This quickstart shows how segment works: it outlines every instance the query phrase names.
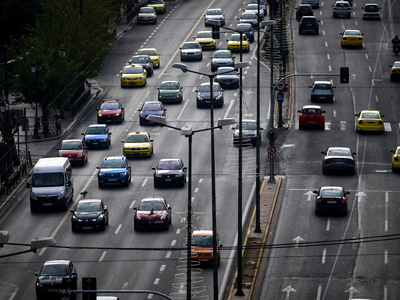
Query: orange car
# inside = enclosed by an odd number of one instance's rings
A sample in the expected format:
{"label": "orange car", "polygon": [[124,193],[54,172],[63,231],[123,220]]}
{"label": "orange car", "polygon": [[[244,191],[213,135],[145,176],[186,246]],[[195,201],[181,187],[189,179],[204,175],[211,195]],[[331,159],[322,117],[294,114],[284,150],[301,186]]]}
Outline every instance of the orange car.
{"label": "orange car", "polygon": [[[196,261],[202,264],[213,264],[213,230],[195,230],[192,234],[192,242],[191,253],[192,261]],[[224,245],[220,244],[219,238],[217,233],[217,262],[219,267],[220,257],[220,248]]]}

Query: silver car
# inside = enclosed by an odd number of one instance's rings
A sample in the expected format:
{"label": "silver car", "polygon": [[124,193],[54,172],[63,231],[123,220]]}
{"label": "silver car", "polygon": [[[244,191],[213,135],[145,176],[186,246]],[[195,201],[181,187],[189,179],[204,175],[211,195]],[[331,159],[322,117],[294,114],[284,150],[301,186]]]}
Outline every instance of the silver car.
{"label": "silver car", "polygon": [[153,7],[141,7],[138,13],[137,22],[137,24],[148,24],[148,23],[152,24],[156,24],[157,22],[157,15]]}
{"label": "silver car", "polygon": [[313,85],[308,87],[312,88],[311,93],[311,101],[312,103],[317,102],[334,102],[334,90],[335,86],[334,86],[332,81],[314,81]]}
{"label": "silver car", "polygon": [[333,16],[334,18],[343,16],[344,17],[352,18],[351,17],[351,6],[349,2],[347,1],[336,1],[336,2],[333,6]]}
{"label": "silver car", "polygon": [[[244,119],[246,120],[242,120],[242,146],[256,146],[257,140],[257,124],[255,120],[249,119]],[[239,144],[239,130],[240,126],[239,122],[237,122],[235,127],[232,127],[233,133],[233,142],[234,146],[238,146]],[[261,131],[264,128],[260,128]]]}
{"label": "silver car", "polygon": [[204,20],[205,26],[208,26],[207,20],[216,20],[220,22],[219,24],[220,26],[224,26],[225,24],[225,12],[224,14],[221,8],[211,8],[213,9],[208,9],[208,10],[204,16],[205,18]]}
{"label": "silver car", "polygon": [[248,13],[242,13],[239,19],[239,23],[250,23],[254,29],[255,28],[259,25],[258,24],[259,21],[256,14],[251,12],[246,12]]}
{"label": "silver car", "polygon": [[180,46],[180,55],[181,61],[196,60],[201,61],[203,56],[202,51],[202,49],[199,43],[195,41],[191,41],[193,42],[185,42],[181,48]]}
{"label": "silver car", "polygon": [[371,19],[380,20],[380,10],[381,8],[375,3],[367,3],[363,8],[362,6],[363,12],[363,20],[367,19]]}
{"label": "silver car", "polygon": [[247,13],[256,13],[259,17],[260,20],[263,20],[264,18],[264,9],[260,6],[262,5],[258,6],[257,4],[248,4],[246,7],[244,12]]}

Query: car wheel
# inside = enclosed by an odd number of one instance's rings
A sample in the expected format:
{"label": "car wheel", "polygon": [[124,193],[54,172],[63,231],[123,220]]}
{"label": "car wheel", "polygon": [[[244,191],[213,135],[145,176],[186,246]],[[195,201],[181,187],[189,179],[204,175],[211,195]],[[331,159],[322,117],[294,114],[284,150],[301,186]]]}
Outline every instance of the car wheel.
{"label": "car wheel", "polygon": [[129,187],[129,181],[128,181],[124,183],[124,187]]}
{"label": "car wheel", "polygon": [[134,227],[134,231],[139,231],[139,227],[135,224]]}
{"label": "car wheel", "polygon": [[77,232],[77,229],[73,226],[71,226],[72,232]]}
{"label": "car wheel", "polygon": [[104,222],[100,229],[101,231],[105,231],[106,227],[106,223]]}
{"label": "car wheel", "polygon": [[317,29],[316,32],[317,36],[319,33],[319,29]]}
{"label": "car wheel", "polygon": [[347,216],[348,212],[346,209],[343,213],[343,216]]}
{"label": "car wheel", "polygon": [[301,35],[302,34],[302,30],[299,30],[299,35]]}
{"label": "car wheel", "polygon": [[305,128],[303,126],[299,125],[299,130],[303,130]]}
{"label": "car wheel", "polygon": [[319,215],[319,211],[317,210],[315,210],[315,215]]}
{"label": "car wheel", "polygon": [[103,185],[99,180],[98,185],[98,187],[101,188],[103,187]]}
{"label": "car wheel", "polygon": [[327,174],[327,173],[326,169],[322,168],[323,174]]}
{"label": "car wheel", "polygon": [[200,61],[202,61],[203,57],[202,53],[199,60]]}
{"label": "car wheel", "polygon": [[36,213],[38,211],[37,207],[33,204],[31,202],[30,207],[31,213]]}

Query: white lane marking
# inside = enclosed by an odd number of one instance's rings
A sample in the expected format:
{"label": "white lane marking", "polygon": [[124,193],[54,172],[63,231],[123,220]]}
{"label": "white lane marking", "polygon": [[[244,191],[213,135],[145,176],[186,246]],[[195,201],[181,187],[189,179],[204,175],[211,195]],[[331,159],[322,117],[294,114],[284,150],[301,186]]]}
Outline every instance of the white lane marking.
{"label": "white lane marking", "polygon": [[129,209],[133,209],[133,208],[135,204],[136,200],[133,200],[129,207]]}
{"label": "white lane marking", "polygon": [[326,231],[330,231],[331,217],[329,217],[327,222]]}
{"label": "white lane marking", "polygon": [[343,132],[346,128],[346,121],[340,121],[340,130],[343,130]]}
{"label": "white lane marking", "polygon": [[375,98],[376,102],[380,102],[379,101],[378,95],[375,95]]}
{"label": "white lane marking", "polygon": [[319,284],[318,286],[317,295],[317,300],[321,299],[322,285],[323,284]]}
{"label": "white lane marking", "polygon": [[325,47],[328,48],[328,44],[329,43],[325,42]]}
{"label": "white lane marking", "polygon": [[165,256],[166,258],[170,258],[171,254],[171,251],[168,251]]}
{"label": "white lane marking", "polygon": [[181,230],[179,229],[177,229],[176,234],[180,234]]}
{"label": "white lane marking", "polygon": [[327,54],[327,59],[330,60],[330,54]]}
{"label": "white lane marking", "polygon": [[199,181],[199,183],[202,183],[203,182],[203,178],[202,177]]}
{"label": "white lane marking", "polygon": [[103,252],[99,260],[99,262],[103,261],[104,258],[107,252],[108,251],[103,251]]}
{"label": "white lane marking", "polygon": [[153,284],[156,285],[160,282],[160,278],[156,278]]}
{"label": "white lane marking", "polygon": [[174,246],[176,244],[176,240],[174,240],[171,242],[171,246]]}
{"label": "white lane marking", "polygon": [[194,191],[194,193],[197,193],[199,189],[200,188],[196,188]]}
{"label": "white lane marking", "polygon": [[326,260],[326,253],[327,249],[325,248],[324,247],[322,255],[322,259],[321,263],[324,264],[325,264]]}
{"label": "white lane marking", "polygon": [[325,124],[325,130],[331,130],[331,122],[330,121],[326,121]]}
{"label": "white lane marking", "polygon": [[384,264],[387,265],[388,263],[388,251],[389,250],[385,249],[384,254]]}
{"label": "white lane marking", "polygon": [[384,123],[384,130],[390,132],[392,131],[391,126],[391,124],[389,123]]}
{"label": "white lane marking", "polygon": [[161,265],[159,272],[163,272],[165,270],[166,266],[167,265]]}
{"label": "white lane marking", "polygon": [[178,121],[180,119],[182,115],[185,110],[185,109],[189,103],[190,100],[189,99],[184,101],[184,105],[182,109],[177,118]]}
{"label": "white lane marking", "polygon": [[115,232],[115,234],[118,234],[122,226],[122,224],[119,224]]}
{"label": "white lane marking", "polygon": [[387,191],[385,193],[385,232],[388,232],[388,223],[389,207],[389,195]]}
{"label": "white lane marking", "polygon": [[144,187],[146,184],[148,180],[147,177],[143,182],[141,186]]}

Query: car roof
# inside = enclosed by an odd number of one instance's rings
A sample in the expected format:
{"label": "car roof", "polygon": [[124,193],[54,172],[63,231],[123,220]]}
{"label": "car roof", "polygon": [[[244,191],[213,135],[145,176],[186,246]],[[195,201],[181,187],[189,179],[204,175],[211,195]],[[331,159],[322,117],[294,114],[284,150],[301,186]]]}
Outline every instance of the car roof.
{"label": "car roof", "polygon": [[92,124],[87,127],[107,127],[107,125],[105,124]]}
{"label": "car roof", "polygon": [[160,84],[167,83],[179,83],[179,81],[175,80],[170,80],[166,81],[162,81],[162,83]]}
{"label": "car roof", "polygon": [[82,199],[78,201],[78,204],[85,203],[98,203],[103,201],[100,199]]}
{"label": "car roof", "polygon": [[367,109],[369,110],[361,110],[361,113],[375,113],[380,114],[380,111],[371,109]]}
{"label": "car roof", "polygon": [[162,201],[165,199],[161,197],[147,197],[149,198],[145,198],[141,200],[141,202],[154,201]]}
{"label": "car roof", "polygon": [[330,147],[329,146],[328,151],[333,150],[349,150],[350,152],[350,148],[348,147]]}
{"label": "car roof", "polygon": [[106,160],[123,160],[126,158],[123,156],[107,156],[103,159]]}
{"label": "car roof", "polygon": [[218,70],[231,71],[235,70],[235,68],[233,67],[218,67]]}
{"label": "car roof", "polygon": [[71,260],[50,260],[52,261],[47,261],[43,264],[46,265],[58,265],[62,264],[65,265],[69,265],[70,261]]}
{"label": "car roof", "polygon": [[198,235],[212,236],[213,235],[213,231],[211,230],[194,230],[192,234],[193,236]]}
{"label": "car roof", "polygon": [[218,11],[218,10],[222,11],[222,9],[220,8],[211,8],[207,10],[210,11]]}
{"label": "car roof", "polygon": [[330,81],[314,81],[314,84],[332,84],[332,82]]}
{"label": "car roof", "polygon": [[65,139],[64,141],[63,139],[61,143],[68,142],[82,142],[82,139]]}
{"label": "car roof", "polygon": [[156,48],[140,48],[139,51],[146,50],[156,50]]}
{"label": "car roof", "polygon": [[304,109],[321,109],[321,106],[317,105],[305,105],[301,108]]}
{"label": "car roof", "polygon": [[162,102],[158,101],[147,101],[143,104],[162,104]]}
{"label": "car roof", "polygon": [[127,134],[129,135],[127,136],[132,135],[148,135],[148,133],[146,132],[131,132]]}
{"label": "car roof", "polygon": [[319,188],[322,190],[339,190],[337,189],[342,190],[343,188],[344,187],[335,186],[324,186]]}
{"label": "car roof", "polygon": [[316,17],[314,16],[302,16],[303,19],[316,19]]}
{"label": "car roof", "polygon": [[165,161],[180,161],[180,159],[178,158],[168,158],[166,159],[160,159],[160,162]]}
{"label": "car roof", "polygon": [[115,102],[119,102],[119,99],[104,99],[103,98],[102,103],[109,102],[107,103]]}
{"label": "car roof", "polygon": [[[204,83],[201,83],[201,87],[202,86],[210,85],[210,83],[208,82]],[[214,81],[213,86],[215,85],[219,85],[219,83],[215,82]]]}
{"label": "car roof", "polygon": [[240,26],[244,26],[252,28],[252,25],[249,23],[239,23],[236,25],[236,29],[240,24]]}

